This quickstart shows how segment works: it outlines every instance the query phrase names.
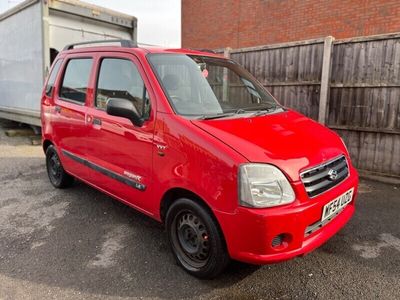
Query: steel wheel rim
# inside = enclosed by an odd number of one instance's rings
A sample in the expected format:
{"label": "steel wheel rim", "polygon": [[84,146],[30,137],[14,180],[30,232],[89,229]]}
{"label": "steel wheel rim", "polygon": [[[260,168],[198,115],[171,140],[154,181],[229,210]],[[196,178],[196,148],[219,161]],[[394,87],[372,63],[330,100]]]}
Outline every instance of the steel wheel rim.
{"label": "steel wheel rim", "polygon": [[61,163],[56,153],[52,153],[52,154],[49,159],[49,174],[53,182],[58,182],[61,176],[62,170]]}
{"label": "steel wheel rim", "polygon": [[197,269],[205,266],[209,260],[210,254],[210,247],[209,234],[205,225],[202,220],[191,211],[183,211],[175,217],[173,229],[173,242],[179,258],[184,265],[190,269]]}

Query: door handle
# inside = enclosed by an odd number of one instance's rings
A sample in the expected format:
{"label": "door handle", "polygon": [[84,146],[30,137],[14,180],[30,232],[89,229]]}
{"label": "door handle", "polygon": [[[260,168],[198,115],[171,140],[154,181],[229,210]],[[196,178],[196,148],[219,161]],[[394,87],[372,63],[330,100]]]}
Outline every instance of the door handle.
{"label": "door handle", "polygon": [[100,118],[97,118],[91,115],[87,114],[85,120],[86,120],[85,123],[89,125],[90,124],[91,124],[95,127],[99,128],[100,125],[101,127],[102,121]]}
{"label": "door handle", "polygon": [[60,113],[61,111],[61,107],[57,105],[54,107],[56,113]]}
{"label": "door handle", "polygon": [[99,127],[102,123],[101,119],[95,118],[93,118],[92,123],[94,125],[98,125]]}

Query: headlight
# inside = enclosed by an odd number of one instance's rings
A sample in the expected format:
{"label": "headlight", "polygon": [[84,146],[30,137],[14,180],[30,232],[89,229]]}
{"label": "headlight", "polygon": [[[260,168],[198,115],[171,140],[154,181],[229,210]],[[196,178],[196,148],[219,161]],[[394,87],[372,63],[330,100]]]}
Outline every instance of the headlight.
{"label": "headlight", "polygon": [[271,165],[265,164],[242,164],[239,169],[239,198],[240,204],[244,206],[260,208],[276,206],[290,203],[295,200],[295,194],[290,184],[284,174],[277,168]]}

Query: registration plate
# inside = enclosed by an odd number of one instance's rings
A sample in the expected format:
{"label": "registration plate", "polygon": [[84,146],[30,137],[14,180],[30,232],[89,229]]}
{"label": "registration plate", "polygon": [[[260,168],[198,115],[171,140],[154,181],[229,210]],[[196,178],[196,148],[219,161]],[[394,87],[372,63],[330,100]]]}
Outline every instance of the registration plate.
{"label": "registration plate", "polygon": [[343,208],[351,202],[354,190],[354,188],[352,188],[346,192],[328,203],[324,206],[322,215],[321,222],[329,218],[337,212]]}

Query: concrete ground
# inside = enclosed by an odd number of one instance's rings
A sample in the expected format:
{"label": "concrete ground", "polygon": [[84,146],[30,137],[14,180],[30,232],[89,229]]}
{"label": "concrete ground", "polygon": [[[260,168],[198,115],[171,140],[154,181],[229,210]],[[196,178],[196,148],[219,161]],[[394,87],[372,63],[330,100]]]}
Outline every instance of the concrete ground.
{"label": "concrete ground", "polygon": [[68,190],[56,190],[50,185],[45,170],[44,157],[40,146],[31,146],[29,137],[6,137],[3,130],[10,123],[0,121],[0,299],[109,299],[142,298],[178,299],[185,298],[214,299],[340,299],[400,299],[400,186],[362,180],[356,214],[347,226],[323,246],[307,256],[278,264],[260,267],[251,266],[234,262],[223,275],[211,281],[202,281],[189,276],[176,265],[169,250],[164,230],[158,223],[99,192],[79,182]]}

